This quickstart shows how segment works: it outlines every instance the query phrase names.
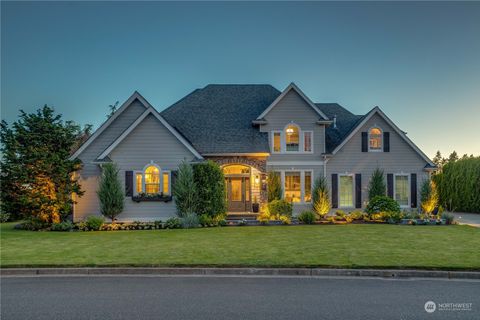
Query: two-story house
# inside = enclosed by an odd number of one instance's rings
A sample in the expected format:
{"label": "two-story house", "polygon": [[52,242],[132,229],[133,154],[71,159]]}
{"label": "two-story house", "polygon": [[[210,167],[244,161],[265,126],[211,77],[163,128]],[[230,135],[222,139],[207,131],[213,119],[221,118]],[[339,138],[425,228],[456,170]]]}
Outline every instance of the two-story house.
{"label": "two-story house", "polygon": [[293,82],[282,92],[269,85],[211,85],[195,90],[160,113],[136,91],[71,157],[78,158],[84,163],[78,177],[85,193],[74,207],[74,220],[78,221],[89,215],[100,214],[96,192],[102,164],[114,161],[119,167],[126,194],[125,209],[119,220],[162,220],[175,215],[174,196],[171,201],[134,201],[137,194],[144,193],[171,195],[178,165],[184,160],[195,162],[211,159],[221,166],[226,178],[228,213],[252,212],[252,202],[266,202],[266,177],[269,170],[280,174],[284,198],[293,202],[295,214],[311,206],[313,182],[317,177],[325,176],[329,183],[332,207],[348,210],[364,207],[368,201],[367,192],[369,179],[376,168],[382,169],[386,174],[387,194],[405,208],[416,208],[419,204],[419,186],[436,166],[377,106],[364,115],[355,115],[336,103],[313,103]]}

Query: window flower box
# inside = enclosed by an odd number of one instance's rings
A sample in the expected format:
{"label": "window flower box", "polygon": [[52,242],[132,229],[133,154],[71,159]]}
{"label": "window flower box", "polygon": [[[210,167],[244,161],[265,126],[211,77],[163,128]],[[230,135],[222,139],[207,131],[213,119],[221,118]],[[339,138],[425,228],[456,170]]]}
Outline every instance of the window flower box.
{"label": "window flower box", "polygon": [[140,193],[140,194],[132,196],[132,200],[137,203],[142,202],[149,201],[164,202],[168,202],[172,201],[172,196],[170,195],[165,195],[162,193],[154,194]]}

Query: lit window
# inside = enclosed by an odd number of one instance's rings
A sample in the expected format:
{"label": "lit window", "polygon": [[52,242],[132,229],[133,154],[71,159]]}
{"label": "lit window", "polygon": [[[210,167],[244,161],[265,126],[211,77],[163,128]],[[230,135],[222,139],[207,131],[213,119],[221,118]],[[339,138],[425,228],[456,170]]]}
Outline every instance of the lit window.
{"label": "lit window", "polygon": [[169,173],[167,172],[163,172],[163,194],[170,194],[169,185]]}
{"label": "lit window", "polygon": [[273,152],[280,152],[281,150],[281,133],[279,132],[274,132],[273,135]]}
{"label": "lit window", "polygon": [[339,179],[339,203],[340,207],[353,207],[353,176],[347,175],[349,176],[340,176]]}
{"label": "lit window", "polygon": [[142,181],[143,177],[142,173],[136,173],[136,192],[138,193],[142,193],[143,191],[143,183]]}
{"label": "lit window", "polygon": [[159,193],[160,185],[160,176],[159,169],[153,165],[146,168],[145,173],[145,192],[148,194],[152,194]]}
{"label": "lit window", "polygon": [[311,194],[312,178],[312,174],[310,171],[306,171],[305,173],[304,180],[304,202],[311,202]]}
{"label": "lit window", "polygon": [[395,199],[398,203],[399,205],[404,207],[408,207],[409,203],[409,189],[408,176],[406,175],[396,175],[395,178]]}
{"label": "lit window", "polygon": [[286,151],[299,151],[299,130],[297,126],[293,125],[288,125],[285,131],[286,135],[285,136],[286,142]]}
{"label": "lit window", "polygon": [[376,128],[371,128],[369,131],[369,150],[372,151],[381,151],[382,147],[382,133],[381,129],[374,127]]}
{"label": "lit window", "polygon": [[285,199],[290,202],[300,202],[301,200],[301,177],[300,172],[285,172]]}
{"label": "lit window", "polygon": [[304,151],[307,152],[311,152],[312,150],[312,132],[304,132]]}

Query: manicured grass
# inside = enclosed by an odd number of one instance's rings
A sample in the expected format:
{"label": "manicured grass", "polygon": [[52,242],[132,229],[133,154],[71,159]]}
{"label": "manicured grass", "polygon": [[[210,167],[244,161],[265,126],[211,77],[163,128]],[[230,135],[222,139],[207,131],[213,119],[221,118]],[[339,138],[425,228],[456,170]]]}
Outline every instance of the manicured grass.
{"label": "manicured grass", "polygon": [[299,226],[237,227],[209,228],[182,230],[122,231],[114,232],[34,232],[13,230],[13,223],[1,224],[1,267],[26,266],[244,266],[311,267],[318,266],[360,268],[374,267],[395,268],[470,269],[480,270],[480,229],[467,226],[407,226],[385,225],[345,225]]}

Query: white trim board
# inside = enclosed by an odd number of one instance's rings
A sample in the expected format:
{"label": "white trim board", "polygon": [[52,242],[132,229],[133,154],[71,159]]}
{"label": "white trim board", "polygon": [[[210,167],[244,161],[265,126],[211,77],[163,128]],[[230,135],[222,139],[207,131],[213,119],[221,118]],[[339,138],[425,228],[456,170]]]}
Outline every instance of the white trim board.
{"label": "white trim board", "polygon": [[115,149],[135,128],[150,114],[154,115],[186,148],[199,159],[203,159],[203,157],[195,150],[191,144],[187,141],[157,112],[154,108],[150,106],[147,110],[134,121],[114,142],[102,152],[98,159],[103,159]]}
{"label": "white trim board", "polygon": [[290,90],[293,90],[298,93],[305,102],[313,109],[325,120],[329,120],[329,119],[304,93],[292,82],[287,87],[262,113],[258,116],[256,120],[263,120],[264,117],[283,99]]}
{"label": "white trim board", "polygon": [[143,106],[147,109],[152,106],[146,100],[137,90],[121,105],[121,107],[116,110],[114,114],[110,117],[79,147],[69,159],[72,160],[76,158],[96,139],[105,129],[109,127],[112,122],[125,110],[137,99],[141,102]]}
{"label": "white trim board", "polygon": [[311,165],[324,165],[324,161],[267,161],[266,165],[279,166],[283,165],[286,166],[292,166]]}
{"label": "white trim board", "polygon": [[377,106],[370,111],[365,117],[346,138],[332,151],[332,155],[335,155],[366,123],[367,121],[371,119],[373,115],[377,114],[385,120],[394,130],[398,135],[406,141],[408,145],[414,149],[428,164],[434,166],[433,162],[406,136],[405,132],[399,129],[385,114],[381,109]]}

